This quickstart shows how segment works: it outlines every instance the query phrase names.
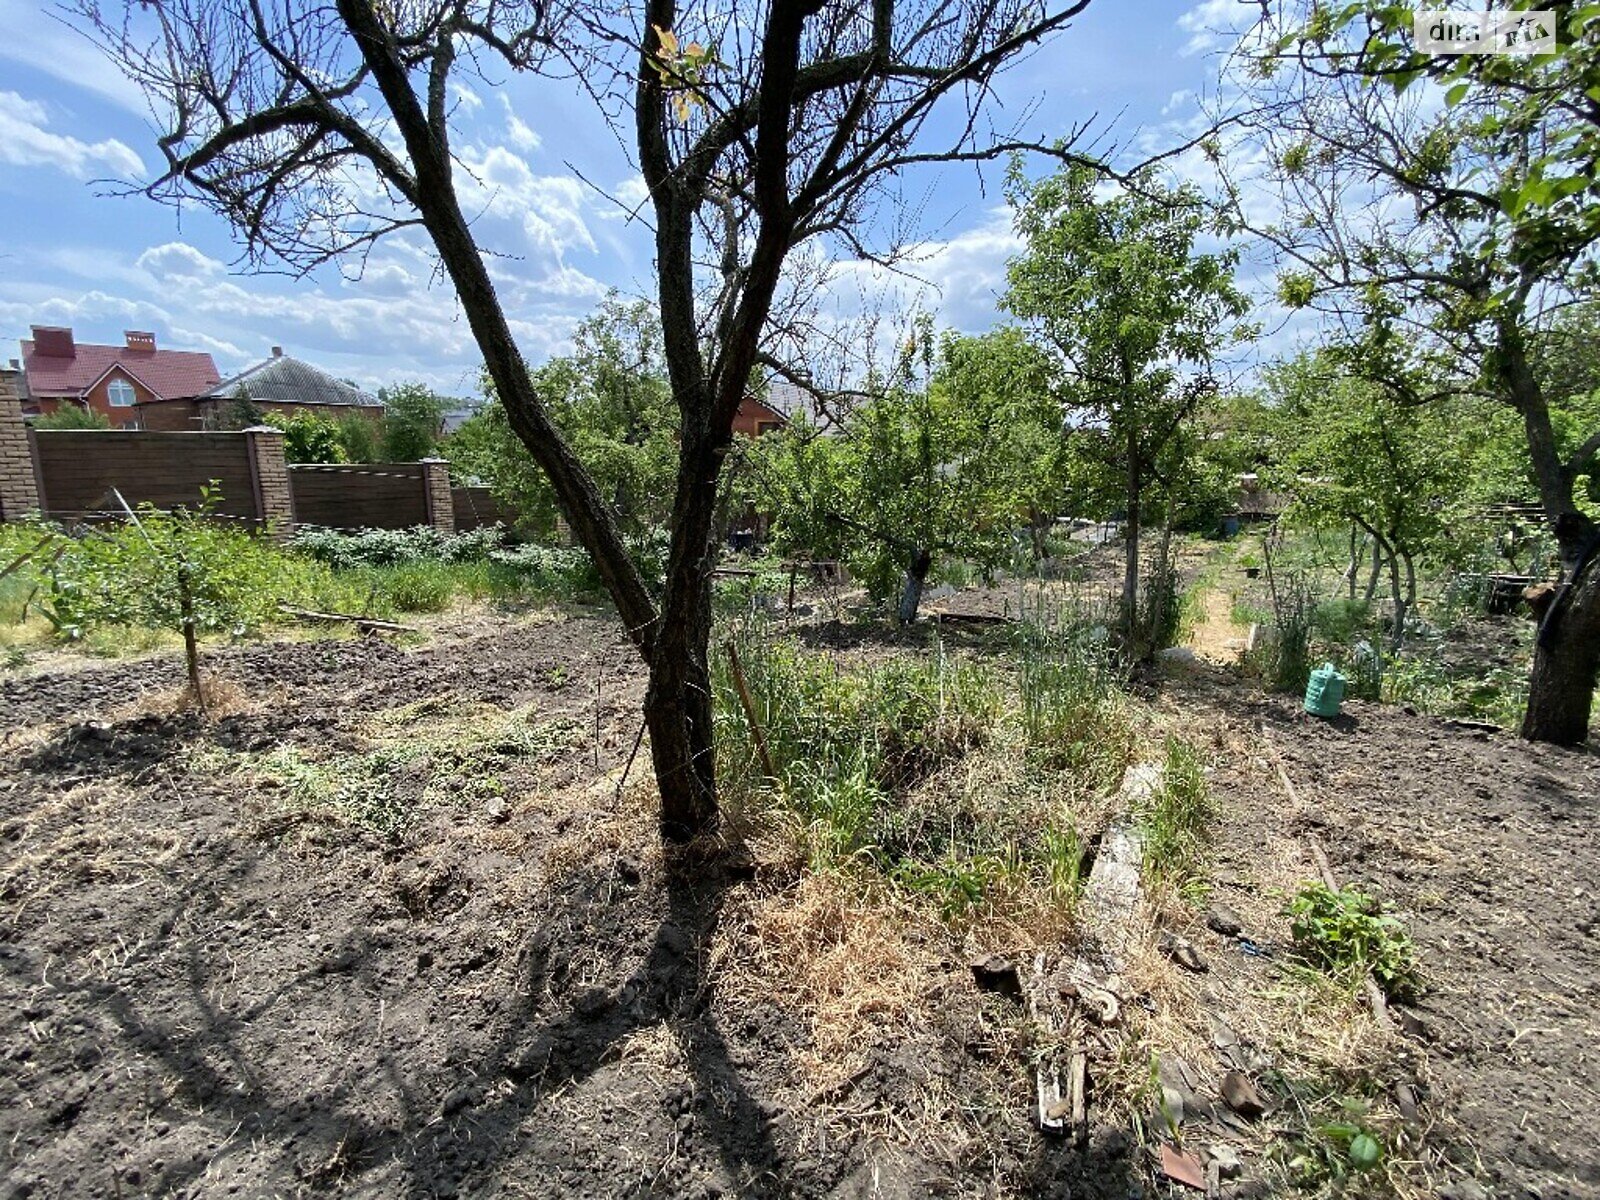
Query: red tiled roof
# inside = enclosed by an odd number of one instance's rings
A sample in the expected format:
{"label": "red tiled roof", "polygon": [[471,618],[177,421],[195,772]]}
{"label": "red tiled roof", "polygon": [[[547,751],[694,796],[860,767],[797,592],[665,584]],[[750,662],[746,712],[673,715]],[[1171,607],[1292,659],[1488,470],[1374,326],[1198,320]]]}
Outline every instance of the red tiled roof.
{"label": "red tiled roof", "polygon": [[202,395],[221,380],[218,370],[210,353],[158,349],[154,351],[131,350],[124,346],[77,343],[75,356],[69,358],[37,354],[33,340],[20,341],[28,389],[35,398],[78,397],[113,367],[119,365],[161,399],[193,398]]}

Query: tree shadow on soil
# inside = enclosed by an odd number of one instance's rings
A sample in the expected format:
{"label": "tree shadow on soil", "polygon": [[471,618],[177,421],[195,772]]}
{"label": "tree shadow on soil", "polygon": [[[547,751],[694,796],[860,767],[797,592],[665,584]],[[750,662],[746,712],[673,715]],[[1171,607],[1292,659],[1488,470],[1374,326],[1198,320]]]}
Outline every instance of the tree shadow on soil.
{"label": "tree shadow on soil", "polygon": [[[349,1050],[348,1066],[309,1051],[305,1071],[290,1071],[268,1049],[274,1040],[303,1038],[303,1022],[319,1003],[336,1006],[330,1024],[370,1022],[375,996],[394,989],[392,971],[385,984],[381,950],[360,934],[347,938],[309,967],[280,975],[246,1004],[233,1009],[218,1001],[228,984],[229,965],[194,932],[192,916],[215,896],[238,892],[271,855],[227,838],[191,865],[196,875],[160,916],[117,980],[52,980],[52,1003],[89,1021],[82,1035],[102,1047],[107,1067],[126,1057],[157,1066],[171,1089],[144,1110],[117,1114],[128,1129],[165,1115],[177,1128],[158,1168],[146,1163],[143,1183],[157,1194],[184,1194],[237,1153],[253,1153],[276,1182],[309,1186],[319,1194],[380,1194],[424,1198],[470,1194],[539,1133],[524,1126],[546,1098],[578,1085],[619,1058],[626,1038],[668,1022],[680,1025],[687,1072],[697,1097],[690,1134],[673,1110],[640,1129],[619,1121],[613,1141],[671,1157],[682,1154],[704,1167],[717,1160],[736,1195],[785,1195],[769,1123],[734,1062],[727,1039],[708,1016],[708,950],[727,892],[739,881],[716,867],[669,870],[663,885],[666,912],[642,956],[618,988],[564,991],[551,968],[556,942],[608,922],[608,890],[593,878],[570,881],[571,905],[555,905],[527,939],[513,978],[502,994],[489,1047],[472,1044],[465,1066],[474,1082],[450,1092],[428,1066],[365,1036]],[[582,1177],[570,1189],[651,1192],[665,1186],[644,1176],[598,1175],[580,1153],[540,1144],[535,1158],[570,1166]],[[72,1126],[94,1089],[89,1079],[72,1096],[39,1098],[60,1108],[37,1130],[56,1155],[81,1155]],[[22,995],[42,968],[31,953],[0,958],[8,989]],[[111,1163],[84,1173],[117,1188]],[[330,1073],[338,1080],[317,1088],[313,1081]]]}
{"label": "tree shadow on soil", "polygon": [[[475,1097],[454,1115],[421,1128],[407,1153],[412,1184],[409,1194],[423,1200],[449,1181],[466,1153],[473,1174],[490,1168],[513,1148],[519,1129],[544,1098],[581,1083],[617,1058],[627,1037],[667,1022],[685,1022],[691,1036],[682,1039],[694,1090],[717,1101],[696,1106],[693,1125],[696,1142],[710,1146],[740,1196],[784,1195],[777,1171],[779,1159],[765,1114],[750,1093],[724,1035],[706,1013],[710,984],[706,961],[725,897],[738,881],[713,862],[698,873],[686,866],[669,867],[665,883],[667,911],[642,959],[618,988],[579,990],[566,1012],[540,1012],[540,1001],[551,981],[553,926],[587,928],[581,911],[563,910],[528,938],[515,998],[496,1044],[480,1065],[485,1079],[503,1076],[519,1085],[501,1098]],[[585,887],[584,905],[606,905],[601,887]],[[650,1181],[615,1179],[608,1186],[651,1191]],[[621,1126],[615,1136],[626,1140],[638,1133]],[[584,1164],[576,1157],[571,1165],[582,1172]]]}

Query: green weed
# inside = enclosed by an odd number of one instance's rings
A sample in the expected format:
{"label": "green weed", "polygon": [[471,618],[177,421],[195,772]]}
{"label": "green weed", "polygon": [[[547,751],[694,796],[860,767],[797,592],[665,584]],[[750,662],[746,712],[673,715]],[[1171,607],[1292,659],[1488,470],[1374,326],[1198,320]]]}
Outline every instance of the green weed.
{"label": "green weed", "polygon": [[1419,983],[1412,942],[1397,918],[1383,914],[1378,900],[1354,888],[1334,890],[1321,883],[1305,883],[1287,907],[1295,950],[1306,963],[1334,975],[1355,980],[1368,972],[1389,997],[1402,1000],[1413,996]]}
{"label": "green weed", "polygon": [[1169,883],[1183,891],[1199,876],[1206,857],[1212,808],[1201,755],[1191,743],[1169,736],[1160,781],[1134,811],[1143,842],[1144,872],[1152,881]]}

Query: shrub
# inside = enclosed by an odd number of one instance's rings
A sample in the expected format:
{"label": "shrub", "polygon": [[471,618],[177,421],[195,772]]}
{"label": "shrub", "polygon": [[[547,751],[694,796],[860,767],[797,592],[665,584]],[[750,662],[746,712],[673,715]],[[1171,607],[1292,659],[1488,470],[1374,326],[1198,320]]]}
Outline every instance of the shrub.
{"label": "shrub", "polygon": [[1369,973],[1389,997],[1403,1000],[1414,994],[1418,981],[1412,942],[1397,919],[1383,913],[1378,900],[1354,888],[1332,889],[1321,883],[1305,883],[1285,911],[1291,919],[1291,933],[1297,953],[1310,965],[1343,977]]}
{"label": "shrub", "polygon": [[35,428],[41,430],[108,430],[113,427],[108,417],[97,410],[71,403],[65,403],[54,412],[37,417],[33,422]]}

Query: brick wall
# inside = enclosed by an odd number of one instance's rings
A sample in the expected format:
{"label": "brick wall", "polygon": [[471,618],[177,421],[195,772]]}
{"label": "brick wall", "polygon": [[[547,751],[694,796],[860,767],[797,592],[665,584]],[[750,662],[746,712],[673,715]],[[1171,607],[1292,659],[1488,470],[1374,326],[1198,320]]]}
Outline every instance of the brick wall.
{"label": "brick wall", "polygon": [[425,505],[428,516],[428,522],[443,533],[453,533],[456,527],[448,461],[430,457],[419,464],[423,469],[423,483],[426,493]]}
{"label": "brick wall", "polygon": [[115,487],[130,506],[148,502],[159,508],[194,507],[201,502],[201,488],[215,481],[222,498],[213,511],[218,515],[255,522],[257,515],[256,489],[246,439],[238,434],[175,433],[120,431],[41,430],[33,434],[46,514],[65,521],[119,510],[108,492]]}
{"label": "brick wall", "polygon": [[23,421],[20,401],[9,378],[0,378],[0,520],[19,520],[39,507],[34,467],[27,428]]}
{"label": "brick wall", "polygon": [[292,534],[296,518],[292,486],[285,455],[285,435],[271,426],[257,426],[243,431],[251,464],[259,520],[275,540],[287,540]]}

